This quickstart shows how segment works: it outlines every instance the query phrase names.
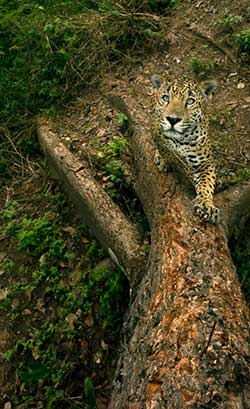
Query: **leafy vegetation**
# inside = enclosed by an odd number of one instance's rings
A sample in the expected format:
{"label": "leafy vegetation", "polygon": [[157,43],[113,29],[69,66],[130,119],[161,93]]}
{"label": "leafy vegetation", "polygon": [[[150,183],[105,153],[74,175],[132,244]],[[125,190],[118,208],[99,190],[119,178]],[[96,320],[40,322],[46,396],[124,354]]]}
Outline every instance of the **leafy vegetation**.
{"label": "leafy vegetation", "polygon": [[231,34],[232,38],[232,44],[236,45],[241,53],[244,54],[250,55],[250,31],[248,27],[250,13],[249,15],[249,8],[247,7],[245,11],[242,15],[227,14],[218,22],[223,28],[226,33]]}
{"label": "leafy vegetation", "polygon": [[211,73],[211,72],[214,68],[214,63],[211,61],[202,59],[197,57],[193,57],[192,59],[191,57],[190,63],[191,69],[194,74],[200,77],[205,77],[209,74]]}
{"label": "leafy vegetation", "polygon": [[[112,141],[108,144],[102,145],[100,144],[96,146],[97,150],[97,154],[100,160],[101,164],[101,176],[104,177],[106,182],[111,182],[111,184],[108,184],[106,189],[110,196],[114,198],[120,197],[120,193],[124,179],[123,174],[121,155],[124,153],[128,145],[128,141],[122,137],[118,137]],[[122,128],[127,120],[124,116],[119,116],[117,122]]]}
{"label": "leafy vegetation", "polygon": [[88,377],[86,377],[84,383],[84,389],[86,398],[87,408],[88,409],[95,409],[96,407],[96,402],[94,389],[93,384],[90,378]]}
{"label": "leafy vegetation", "polygon": [[136,57],[152,47],[154,42],[161,39],[161,25],[150,16],[151,12],[164,14],[176,2],[172,0],[159,2],[151,0],[138,3],[134,1],[124,2],[86,0],[74,2],[69,0],[52,2],[44,0],[38,3],[34,0],[26,3],[20,1],[15,3],[4,0],[0,3],[1,16],[0,23],[1,36],[0,45],[0,65],[2,74],[0,80],[1,98],[0,107],[4,122],[11,123],[15,120],[27,117],[44,109],[53,110],[66,102],[86,87],[97,83],[106,67],[125,60],[129,63],[135,61]]}
{"label": "leafy vegetation", "polygon": [[26,167],[26,159],[38,152],[32,118],[37,114],[45,111],[53,115],[68,102],[77,96],[86,88],[96,86],[100,81],[104,73],[120,64],[129,67],[138,61],[140,56],[160,45],[164,40],[163,30],[165,22],[160,18],[155,19],[155,15],[164,16],[178,0],[144,0],[138,3],[134,0],[125,1],[101,0],[65,1],[32,0],[28,2],[0,0],[0,67],[1,71],[0,84],[1,99],[0,104],[1,119],[0,134],[0,177],[6,182],[14,178],[17,172],[25,173],[30,164]]}
{"label": "leafy vegetation", "polygon": [[128,123],[129,119],[128,119],[127,115],[123,114],[125,113],[119,112],[117,115],[117,123],[123,133],[124,132],[128,129]]}
{"label": "leafy vegetation", "polygon": [[[17,201],[8,201],[2,213],[0,222],[5,239],[16,251],[12,258],[6,255],[1,261],[2,287],[0,291],[1,300],[0,314],[8,320],[10,328],[15,332],[17,328],[22,327],[22,335],[9,345],[4,355],[5,359],[16,374],[17,381],[13,388],[11,399],[14,405],[24,404],[24,407],[37,407],[38,401],[42,400],[48,408],[75,408],[82,407],[82,402],[86,402],[87,407],[94,408],[95,397],[94,381],[91,377],[95,362],[99,366],[105,359],[107,345],[103,339],[117,333],[122,320],[123,296],[126,291],[125,279],[121,271],[111,269],[110,264],[106,262],[103,250],[95,240],[90,240],[83,226],[67,225],[64,198],[60,193],[50,194],[45,190],[34,199],[34,203],[26,208]],[[76,375],[82,377],[82,388],[75,390],[71,381]],[[94,325],[102,327],[102,338],[91,341],[95,335]],[[47,204],[47,208],[36,210],[32,216],[29,209],[34,209],[42,201]],[[72,402],[70,396],[79,396]],[[82,244],[80,253],[79,239]]]}
{"label": "leafy vegetation", "polygon": [[241,52],[250,55],[250,29],[245,29],[236,34],[236,37],[239,48]]}
{"label": "leafy vegetation", "polygon": [[242,22],[243,21],[243,17],[239,15],[227,15],[221,20],[221,24],[226,28],[231,29],[235,26]]}

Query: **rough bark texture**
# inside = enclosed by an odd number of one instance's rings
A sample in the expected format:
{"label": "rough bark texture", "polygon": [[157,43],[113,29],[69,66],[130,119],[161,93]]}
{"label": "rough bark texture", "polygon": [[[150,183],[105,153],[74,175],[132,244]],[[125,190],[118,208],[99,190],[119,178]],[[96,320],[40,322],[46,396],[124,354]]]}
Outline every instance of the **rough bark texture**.
{"label": "rough bark texture", "polygon": [[250,408],[249,361],[249,326],[246,306],[241,293],[234,266],[231,260],[225,236],[218,226],[202,225],[194,221],[181,195],[177,194],[167,208],[167,212],[159,218],[157,225],[152,233],[152,243],[149,267],[141,284],[136,298],[131,306],[125,327],[125,340],[114,382],[114,391],[109,408],[115,409],[172,408]]}
{"label": "rough bark texture", "polygon": [[137,191],[151,226],[151,248],[147,270],[131,306],[124,327],[125,338],[114,381],[114,389],[109,409],[212,408],[250,408],[249,324],[248,311],[242,296],[234,265],[233,265],[227,243],[229,237],[239,225],[244,223],[249,215],[250,192],[249,183],[242,184],[218,195],[216,199],[222,210],[223,222],[217,227],[200,222],[192,213],[192,204],[189,194],[178,185],[171,174],[167,177],[158,172],[153,163],[154,152],[148,119],[142,104],[137,102],[133,97],[128,97],[128,104],[131,109],[134,131],[131,139],[131,143],[137,175]]}
{"label": "rough bark texture", "polygon": [[220,208],[224,217],[222,222],[226,232],[228,239],[234,234],[236,238],[243,229],[246,222],[249,217],[250,209],[250,181],[248,180],[236,186],[228,188],[227,190],[222,193],[217,195],[216,203]]}
{"label": "rough bark texture", "polygon": [[[250,187],[248,182],[218,195],[216,202],[222,209],[223,222],[216,226],[203,223],[192,212],[192,195],[177,183],[173,175],[164,176],[154,164],[155,147],[152,142],[149,121],[142,103],[131,95],[127,101],[132,119],[130,143],[134,159],[135,189],[149,221],[151,232],[151,246],[147,266],[143,265],[144,258],[140,251],[140,245],[137,231],[96,185],[87,169],[79,170],[73,159],[65,162],[65,148],[50,140],[49,145],[42,136],[41,127],[39,133],[47,155],[52,158],[58,173],[62,174],[78,202],[84,202],[83,211],[90,225],[95,224],[94,232],[107,248],[111,248],[122,265],[128,264],[128,276],[135,295],[128,312],[124,325],[124,337],[114,381],[114,387],[109,409],[151,409],[214,408],[241,409],[250,408],[250,350],[248,309],[242,296],[236,273],[227,244],[229,236],[249,218]],[[144,268],[143,278],[136,289],[132,274]],[[79,197],[79,182],[83,193]],[[124,110],[119,102],[118,110]],[[75,182],[76,175],[81,178]],[[53,140],[51,131],[47,130]],[[119,227],[119,235],[117,231],[117,222]]]}

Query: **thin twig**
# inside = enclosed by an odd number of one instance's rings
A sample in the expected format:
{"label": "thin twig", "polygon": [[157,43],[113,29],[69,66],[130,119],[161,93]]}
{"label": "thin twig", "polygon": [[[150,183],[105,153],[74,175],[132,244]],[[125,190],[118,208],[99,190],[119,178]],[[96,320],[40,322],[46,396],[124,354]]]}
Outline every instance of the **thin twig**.
{"label": "thin twig", "polygon": [[221,155],[227,158],[229,163],[232,162],[241,166],[243,166],[247,163],[244,161],[245,162],[241,161],[238,161],[230,157],[228,157],[228,153],[225,152],[220,150],[216,149],[216,153]]}
{"label": "thin twig", "polygon": [[17,149],[9,134],[8,128],[2,127],[1,126],[0,131],[2,131],[9,142],[13,148],[16,154],[20,157],[22,170],[22,178],[24,174],[24,164],[25,158],[23,156]]}
{"label": "thin twig", "polygon": [[234,58],[230,52],[226,50],[221,46],[217,43],[211,35],[207,34],[196,29],[192,29],[193,33],[199,37],[206,40],[209,43],[220,51],[224,54],[229,58],[231,62],[235,64],[236,62],[235,58]]}
{"label": "thin twig", "polygon": [[141,12],[128,13],[121,4],[115,3],[115,5],[119,8],[123,10],[123,14],[119,14],[122,16],[129,17],[127,16],[143,17],[147,17],[154,20],[158,21],[164,18],[163,16],[154,15],[149,13],[139,13]]}
{"label": "thin twig", "polygon": [[16,147],[16,146],[11,137],[9,131],[7,127],[0,127],[0,132],[3,132],[4,135],[13,148],[14,152],[8,152],[10,156],[10,154],[17,155],[20,159],[21,164],[16,163],[14,164],[18,167],[21,167],[22,171],[21,172],[22,178],[24,175],[24,167],[25,169],[24,162],[32,175],[36,174],[32,166],[32,163],[27,156],[26,159],[22,154]]}
{"label": "thin twig", "polygon": [[53,51],[51,46],[50,41],[47,35],[45,37],[48,45],[49,51],[50,49],[51,54],[53,54]]}

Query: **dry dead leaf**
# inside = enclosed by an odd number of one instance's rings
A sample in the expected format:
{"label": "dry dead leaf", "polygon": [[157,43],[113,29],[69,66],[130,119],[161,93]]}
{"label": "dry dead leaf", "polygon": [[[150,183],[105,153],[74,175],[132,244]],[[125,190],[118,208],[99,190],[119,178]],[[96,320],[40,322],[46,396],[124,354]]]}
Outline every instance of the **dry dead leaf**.
{"label": "dry dead leaf", "polygon": [[90,242],[90,240],[85,237],[82,237],[81,240],[82,243],[85,244],[91,243]]}
{"label": "dry dead leaf", "polygon": [[84,319],[84,323],[89,327],[93,327],[94,323],[94,321],[93,317],[92,312],[89,312],[88,316]]}
{"label": "dry dead leaf", "polygon": [[27,309],[24,309],[22,312],[22,314],[23,316],[28,315],[32,315],[32,314],[31,310]]}
{"label": "dry dead leaf", "polygon": [[61,230],[64,232],[66,232],[70,234],[70,235],[74,235],[75,233],[75,228],[74,228],[71,226],[64,226],[66,227],[62,227]]}
{"label": "dry dead leaf", "polygon": [[245,88],[245,84],[243,82],[239,82],[237,85],[237,89],[244,89]]}
{"label": "dry dead leaf", "polygon": [[78,319],[78,315],[74,313],[69,313],[66,317],[65,319],[68,324],[71,330],[72,329],[73,331],[74,327],[74,326],[76,322]]}
{"label": "dry dead leaf", "polygon": [[97,136],[100,137],[104,137],[106,133],[105,129],[100,129],[99,131],[98,129]]}
{"label": "dry dead leaf", "polygon": [[9,334],[8,334],[7,330],[4,330],[0,335],[0,351],[3,351],[7,343],[8,337]]}
{"label": "dry dead leaf", "polygon": [[2,288],[4,289],[0,289],[0,301],[5,299],[7,297],[8,293],[8,289],[6,288]]}

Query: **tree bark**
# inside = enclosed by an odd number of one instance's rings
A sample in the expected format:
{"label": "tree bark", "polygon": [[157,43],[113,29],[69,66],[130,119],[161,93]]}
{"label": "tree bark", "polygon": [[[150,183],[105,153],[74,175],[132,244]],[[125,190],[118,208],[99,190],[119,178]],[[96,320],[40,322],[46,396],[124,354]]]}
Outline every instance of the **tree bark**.
{"label": "tree bark", "polygon": [[[128,101],[134,123],[134,130],[131,143],[138,175],[142,174],[139,184],[138,194],[151,223],[151,248],[147,269],[128,314],[124,327],[124,341],[114,381],[114,388],[109,409],[212,408],[250,408],[249,321],[248,311],[240,287],[228,246],[228,240],[235,230],[244,224],[249,215],[250,205],[250,186],[248,182],[217,195],[216,202],[221,208],[223,219],[221,225],[216,226],[203,223],[192,214],[192,204],[189,196],[176,182],[172,176],[166,177],[156,171],[153,167],[150,127],[143,106],[130,97]],[[155,202],[147,199],[154,194]],[[145,161],[151,169],[145,169]]]}
{"label": "tree bark", "polygon": [[[141,251],[140,240],[134,226],[119,213],[120,220],[119,227],[123,245],[115,247],[115,254],[127,273],[134,295],[124,323],[123,337],[109,409],[160,409],[237,408],[241,409],[250,408],[250,348],[248,311],[228,248],[228,239],[237,229],[242,227],[249,216],[250,208],[250,183],[246,182],[217,195],[215,202],[222,210],[222,224],[213,226],[200,221],[192,212],[192,196],[171,174],[167,176],[161,173],[154,164],[153,158],[156,152],[152,139],[149,121],[142,102],[128,94],[127,103],[130,113],[130,144],[134,160],[135,189],[149,222],[151,230],[151,246],[146,268],[145,257]],[[103,219],[109,219],[111,214],[102,211],[103,191],[97,199],[102,204],[96,208],[95,218],[87,217],[88,223],[104,226],[96,231],[97,237],[105,244],[109,236],[108,248],[114,248],[109,226]],[[120,101],[117,108],[127,114],[127,107]],[[131,247],[127,248],[126,240],[127,230]],[[95,203],[91,202],[85,209],[87,213]],[[139,285],[138,280],[142,270],[144,275]],[[131,253],[137,262],[129,261]],[[117,101],[112,97],[111,101],[115,106]],[[118,228],[114,220],[114,233]],[[99,187],[95,185],[95,189],[100,193]],[[88,172],[83,177],[91,177]],[[84,194],[81,199],[86,202]]]}
{"label": "tree bark", "polygon": [[114,261],[124,270],[126,266],[126,274],[129,281],[134,284],[138,282],[139,276],[145,262],[145,255],[141,247],[140,236],[136,226],[131,223],[119,208],[112,200],[92,175],[87,162],[83,160],[79,161],[65,146],[59,139],[53,130],[50,121],[40,118],[38,121],[38,139],[47,159],[52,166],[56,175],[61,181],[78,209],[80,215],[84,222],[89,226],[90,230],[98,239]]}
{"label": "tree bark", "polygon": [[249,329],[248,314],[228,248],[226,236],[220,227],[195,223],[186,206],[181,195],[175,195],[174,202],[167,206],[167,212],[160,217],[153,231],[149,266],[141,283],[136,297],[130,308],[125,325],[125,339],[114,382],[114,390],[109,408],[115,409],[140,408],[246,408],[250,407],[249,362]]}

